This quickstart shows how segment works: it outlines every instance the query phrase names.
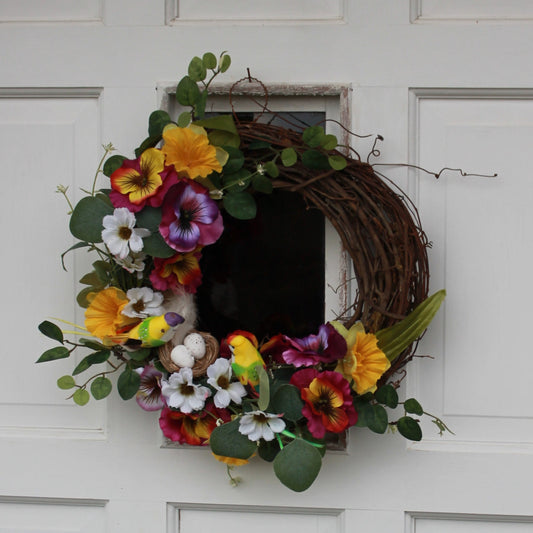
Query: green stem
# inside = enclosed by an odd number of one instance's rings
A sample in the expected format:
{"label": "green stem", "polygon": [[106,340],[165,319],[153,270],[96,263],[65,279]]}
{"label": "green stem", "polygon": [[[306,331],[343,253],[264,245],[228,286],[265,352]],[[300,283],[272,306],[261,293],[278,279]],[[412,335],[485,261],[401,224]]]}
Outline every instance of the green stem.
{"label": "green stem", "polygon": [[100,161],[93,181],[91,196],[95,196],[97,178],[100,173],[102,168],[103,163],[109,153],[115,150],[115,149],[111,143],[108,144],[103,146],[105,152]]}
{"label": "green stem", "polygon": [[[285,430],[281,432],[281,433],[286,436],[293,439],[301,438],[287,430]],[[302,440],[315,447],[319,448],[323,448],[326,446],[323,444],[312,442],[302,438],[301,441]]]}

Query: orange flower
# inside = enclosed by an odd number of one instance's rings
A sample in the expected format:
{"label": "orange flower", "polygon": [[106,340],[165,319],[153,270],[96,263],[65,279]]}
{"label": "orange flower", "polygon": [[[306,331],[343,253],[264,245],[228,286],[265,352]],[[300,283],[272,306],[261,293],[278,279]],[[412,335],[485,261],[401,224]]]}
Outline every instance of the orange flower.
{"label": "orange flower", "polygon": [[139,318],[131,318],[121,314],[128,301],[126,294],[121,290],[114,287],[110,287],[93,295],[90,304],[85,313],[85,326],[90,333],[94,336],[101,339],[105,344],[113,344],[112,338],[125,329],[139,322]]}
{"label": "orange flower", "polygon": [[207,134],[203,128],[192,125],[186,128],[174,127],[167,127],[163,133],[164,144],[161,150],[165,156],[167,165],[173,165],[177,172],[186,174],[191,180],[199,177],[206,178],[212,171],[221,172],[223,167],[217,158],[217,149],[213,146],[209,144]]}
{"label": "orange flower", "polygon": [[226,464],[230,466],[241,466],[248,463],[250,461],[247,459],[242,459],[231,457],[223,456],[212,453],[212,454],[217,460]]}
{"label": "orange flower", "polygon": [[[388,368],[390,368],[390,362],[385,354],[377,345],[377,337],[371,333],[365,333],[362,327],[358,327],[353,344],[348,341],[348,351],[346,355],[337,365],[336,371],[341,373],[349,380],[353,380],[352,388],[359,394],[375,391],[377,382]],[[349,333],[353,334],[352,327]]]}

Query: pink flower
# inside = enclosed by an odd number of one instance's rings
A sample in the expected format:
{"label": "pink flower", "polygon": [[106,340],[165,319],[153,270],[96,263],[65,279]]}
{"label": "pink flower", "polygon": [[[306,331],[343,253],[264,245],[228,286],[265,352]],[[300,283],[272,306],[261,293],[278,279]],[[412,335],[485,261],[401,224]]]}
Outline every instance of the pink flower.
{"label": "pink flower", "polygon": [[148,411],[156,411],[161,409],[166,405],[161,394],[160,378],[162,377],[162,373],[157,370],[152,364],[145,366],[141,374],[141,381],[139,389],[136,395],[136,401],[141,408]]}
{"label": "pink flower", "polygon": [[150,275],[150,280],[154,288],[160,291],[170,290],[175,293],[184,290],[189,293],[195,293],[202,280],[202,274],[199,266],[199,262],[201,255],[199,251],[185,253],[179,253],[169,258],[154,258],[154,267]]}
{"label": "pink flower", "polygon": [[310,335],[306,337],[293,339],[284,336],[284,340],[288,342],[291,347],[282,352],[282,356],[284,361],[297,367],[304,366],[312,366],[321,363],[332,363],[343,357],[346,353],[347,349],[346,340],[335,329],[332,325],[328,323],[320,326],[318,335]]}
{"label": "pink flower", "polygon": [[207,189],[201,185],[191,180],[182,180],[170,189],[162,205],[162,218],[159,228],[161,234],[169,246],[182,253],[191,252],[197,248],[212,244],[217,241],[223,231],[223,224],[222,217],[216,204],[210,197]]}

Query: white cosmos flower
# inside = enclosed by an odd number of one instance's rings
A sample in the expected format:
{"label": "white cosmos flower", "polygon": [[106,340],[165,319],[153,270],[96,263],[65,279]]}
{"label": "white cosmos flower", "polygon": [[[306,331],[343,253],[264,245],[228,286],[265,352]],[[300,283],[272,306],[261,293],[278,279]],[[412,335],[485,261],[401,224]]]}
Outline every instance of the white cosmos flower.
{"label": "white cosmos flower", "polygon": [[206,400],[211,394],[208,388],[193,383],[193,377],[191,368],[183,368],[178,372],[171,374],[168,379],[161,379],[161,392],[166,400],[168,406],[175,409],[179,409],[183,413],[189,413],[203,409]]}
{"label": "white cosmos flower", "polygon": [[226,408],[232,401],[240,405],[242,402],[242,397],[246,396],[246,391],[243,385],[238,381],[231,382],[232,372],[231,366],[229,360],[222,358],[218,358],[213,364],[208,367],[207,372],[208,379],[207,383],[217,390],[214,397],[214,403],[217,408]]}
{"label": "white cosmos flower", "polygon": [[280,415],[268,413],[258,410],[247,413],[241,417],[239,427],[239,432],[244,435],[245,435],[252,441],[258,441],[262,438],[266,441],[270,441],[274,439],[276,433],[282,432],[285,428],[285,424]]}
{"label": "white cosmos flower", "polygon": [[136,221],[135,215],[126,208],[123,207],[114,209],[113,215],[106,215],[103,219],[104,230],[102,232],[102,239],[112,254],[119,257],[120,259],[124,259],[132,252],[140,252],[143,247],[143,243],[142,238],[150,235],[149,229],[135,228]]}
{"label": "white cosmos flower", "polygon": [[123,314],[129,317],[133,317],[146,318],[150,316],[157,316],[163,314],[164,312],[162,305],[164,298],[163,294],[159,292],[154,292],[150,287],[130,288],[126,294],[129,301],[122,311]]}
{"label": "white cosmos flower", "polygon": [[137,253],[132,253],[124,258],[114,257],[115,262],[130,273],[137,272],[137,276],[140,280],[143,276],[143,272],[145,268],[144,259],[145,261],[146,255],[142,252]]}

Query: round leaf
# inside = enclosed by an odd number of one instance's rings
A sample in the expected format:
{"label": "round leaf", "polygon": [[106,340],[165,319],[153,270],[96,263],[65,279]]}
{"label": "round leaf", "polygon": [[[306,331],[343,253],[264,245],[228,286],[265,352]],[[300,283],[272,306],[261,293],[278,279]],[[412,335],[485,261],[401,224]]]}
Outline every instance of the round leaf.
{"label": "round leaf", "polygon": [[163,258],[169,258],[173,256],[178,252],[169,246],[168,246],[164,239],[160,233],[152,233],[150,236],[143,239],[144,246],[143,247],[143,252],[150,256],[154,257]]}
{"label": "round leaf", "polygon": [[109,395],[112,389],[112,385],[111,381],[107,378],[103,376],[99,376],[92,382],[91,387],[91,392],[94,398],[97,400],[103,399]]}
{"label": "round leaf", "polygon": [[221,425],[215,428],[211,434],[209,442],[212,452],[218,455],[243,459],[248,459],[256,451],[257,447],[256,443],[252,441],[238,431],[239,427],[240,419],[236,419],[232,421]]}
{"label": "round leaf", "polygon": [[228,54],[223,54],[220,59],[220,72],[224,73],[228,70],[231,64],[231,58]]}
{"label": "round leaf", "polygon": [[69,357],[70,353],[68,349],[62,346],[59,346],[48,350],[43,353],[36,362],[38,363],[50,361]]}
{"label": "round leaf", "polygon": [[188,68],[188,74],[191,79],[196,82],[204,80],[207,74],[205,66],[201,58],[195,56],[191,61]]}
{"label": "round leaf", "polygon": [[55,324],[49,321],[44,321],[39,324],[38,328],[41,333],[50,338],[58,342],[63,343],[64,339],[63,334],[60,328]]}
{"label": "round leaf", "polygon": [[374,405],[372,406],[374,414],[372,422],[368,424],[370,430],[376,433],[383,434],[388,427],[388,416],[386,411],[383,406],[379,405]]}
{"label": "round leaf", "polygon": [[406,412],[418,415],[418,416],[422,416],[423,414],[423,409],[419,402],[415,399],[414,398],[410,398],[405,401],[404,406]]}
{"label": "round leaf", "polygon": [[128,400],[134,396],[137,392],[139,388],[140,384],[140,375],[131,369],[127,367],[120,375],[117,382],[117,387],[119,394],[123,400]]}
{"label": "round leaf", "polygon": [[325,150],[332,150],[337,147],[338,143],[336,136],[331,134],[327,134],[323,139],[321,145]]}
{"label": "round leaf", "polygon": [[302,154],[302,163],[307,167],[313,169],[329,169],[330,165],[327,157],[323,154],[315,150],[308,150]]}
{"label": "round leaf", "polygon": [[262,175],[255,175],[252,179],[252,185],[255,190],[262,193],[267,194],[272,193],[273,189],[272,181],[268,178]]}
{"label": "round leaf", "polygon": [[66,375],[61,377],[57,380],[57,384],[59,388],[63,390],[67,390],[75,387],[76,385],[75,381],[73,377],[69,375]]}
{"label": "round leaf", "polygon": [[76,404],[80,406],[83,406],[87,404],[90,398],[90,396],[87,390],[83,389],[78,389],[73,395],[73,399]]}
{"label": "round leaf", "polygon": [[235,193],[230,193],[224,196],[223,204],[228,213],[235,218],[243,220],[247,220],[255,218],[257,210],[256,202],[252,195],[246,192],[237,192]]}
{"label": "round leaf", "polygon": [[188,106],[194,106],[196,102],[200,96],[200,91],[195,81],[188,76],[183,77],[178,84],[176,92],[176,97],[178,101],[181,105]]}
{"label": "round leaf", "polygon": [[333,155],[328,157],[328,162],[332,169],[337,170],[339,171],[344,169],[347,165],[347,161],[346,160],[343,156],[339,155]]}
{"label": "round leaf", "polygon": [[103,220],[104,216],[109,215],[113,213],[113,207],[103,201],[98,197],[87,196],[81,199],[75,207],[70,220],[70,230],[73,236],[80,240],[95,243],[102,242]]}
{"label": "round leaf", "polygon": [[414,419],[408,416],[404,416],[397,421],[397,428],[401,435],[410,440],[416,441],[420,441],[422,438],[422,431],[418,422]]}
{"label": "round leaf", "polygon": [[121,167],[123,162],[126,158],[120,155],[113,155],[106,160],[103,166],[103,172],[108,178],[112,175],[114,171]]}
{"label": "round leaf", "polygon": [[307,128],[303,131],[302,138],[305,143],[312,148],[316,148],[316,147],[320,146],[325,139],[325,135],[323,127],[319,126],[312,126]]}
{"label": "round leaf", "polygon": [[317,448],[301,439],[296,439],[285,447],[277,454],[273,465],[275,474],[284,485],[296,492],[301,492],[310,487],[316,478],[321,468],[321,456]]}
{"label": "round leaf", "polygon": [[225,174],[231,174],[236,172],[242,168],[244,164],[244,155],[239,149],[229,146],[224,147],[229,156],[228,160],[224,166],[223,170]]}
{"label": "round leaf", "polygon": [[272,407],[277,413],[282,414],[288,420],[296,422],[302,418],[302,409],[304,405],[298,388],[293,385],[288,384],[284,384],[277,389],[272,399]]}
{"label": "round leaf", "polygon": [[216,56],[212,53],[208,52],[203,55],[202,60],[203,64],[206,69],[212,69],[216,68],[217,62]]}
{"label": "round leaf", "polygon": [[268,462],[272,462],[280,451],[279,445],[276,439],[271,441],[267,441],[261,440],[258,449],[258,455],[264,460]]}
{"label": "round leaf", "polygon": [[177,122],[178,127],[183,128],[187,127],[190,123],[192,119],[192,113],[187,111],[180,113]]}
{"label": "round leaf", "polygon": [[293,166],[297,161],[297,152],[292,148],[285,148],[281,153],[281,160],[284,166],[287,167]]}
{"label": "round leaf", "polygon": [[276,164],[272,161],[269,161],[264,164],[264,167],[268,175],[273,178],[277,178],[279,175],[279,170]]}
{"label": "round leaf", "polygon": [[396,389],[392,385],[388,384],[379,388],[374,394],[375,399],[380,403],[385,405],[393,409],[397,407],[398,403],[398,395]]}
{"label": "round leaf", "polygon": [[167,112],[163,110],[157,110],[152,112],[149,118],[149,127],[148,132],[150,137],[161,136],[164,128],[171,122],[171,118]]}

